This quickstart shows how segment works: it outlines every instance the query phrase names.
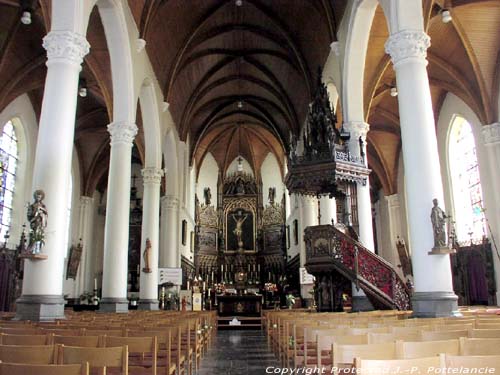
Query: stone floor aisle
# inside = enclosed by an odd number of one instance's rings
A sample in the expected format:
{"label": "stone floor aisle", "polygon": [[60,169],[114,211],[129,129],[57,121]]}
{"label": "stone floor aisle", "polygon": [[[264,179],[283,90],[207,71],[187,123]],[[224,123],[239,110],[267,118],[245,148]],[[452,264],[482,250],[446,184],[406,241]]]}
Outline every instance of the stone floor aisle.
{"label": "stone floor aisle", "polygon": [[262,331],[219,331],[215,337],[214,341],[208,352],[201,361],[201,365],[196,375],[257,375],[266,374],[266,368],[270,366],[278,367],[279,363],[272,352],[268,349],[266,337]]}

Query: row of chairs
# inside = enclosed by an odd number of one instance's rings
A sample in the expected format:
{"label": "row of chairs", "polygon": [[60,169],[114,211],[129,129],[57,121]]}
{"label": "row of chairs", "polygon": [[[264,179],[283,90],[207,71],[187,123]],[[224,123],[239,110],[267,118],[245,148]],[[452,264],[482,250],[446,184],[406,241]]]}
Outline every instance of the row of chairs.
{"label": "row of chairs", "polygon": [[355,358],[355,368],[357,373],[375,375],[400,374],[433,374],[490,373],[496,373],[500,368],[500,356],[457,356],[445,354],[441,354],[438,356],[433,356],[414,359],[405,359],[375,360],[360,358]]}
{"label": "row of chairs", "polygon": [[[158,369],[164,374],[190,374],[199,367],[201,358],[211,343],[216,321],[214,312],[188,313],[160,313],[146,314],[95,314],[70,315],[66,321],[50,323],[0,321],[0,343],[2,347],[11,347],[12,345],[60,347],[77,347],[97,352],[105,348],[126,345],[129,349],[130,362],[128,367],[134,369],[135,364],[139,364],[151,374],[156,374]],[[96,362],[88,360],[91,367],[97,366]],[[27,359],[25,355],[22,359],[26,364]]]}
{"label": "row of chairs", "polygon": [[474,338],[483,337],[500,338],[500,319],[495,315],[484,317],[422,319],[406,319],[409,315],[386,313],[382,312],[376,313],[350,315],[334,313],[309,313],[293,312],[271,312],[266,315],[266,330],[270,347],[281,361],[284,366],[296,366],[330,364],[334,362],[331,356],[333,352],[331,347],[335,341],[339,344],[362,345],[378,343],[394,343],[398,340],[405,341],[425,341],[454,339],[458,343],[458,337],[469,337]]}

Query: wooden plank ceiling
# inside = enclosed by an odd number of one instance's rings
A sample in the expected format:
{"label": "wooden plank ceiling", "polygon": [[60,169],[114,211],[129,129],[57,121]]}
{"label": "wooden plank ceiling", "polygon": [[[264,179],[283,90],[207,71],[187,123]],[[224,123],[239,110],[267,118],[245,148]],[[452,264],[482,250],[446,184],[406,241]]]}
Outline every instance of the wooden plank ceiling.
{"label": "wooden plank ceiling", "polygon": [[[246,158],[257,173],[266,155],[271,152],[282,162],[291,132],[297,134],[304,121],[307,108],[314,86],[317,67],[324,65],[348,0],[241,0],[241,4],[235,0],[127,0],[141,37],[147,41],[146,49],[182,140],[190,141],[191,162],[199,166],[208,152],[212,153],[223,171],[239,153]],[[497,119],[500,38],[496,30],[500,30],[500,3],[496,0],[424,0],[425,27],[432,39],[428,66],[434,110],[436,117],[447,93],[451,92],[463,99],[486,125]],[[109,150],[106,126],[111,120],[113,96],[109,55],[103,27],[98,11],[94,9],[91,15],[87,37],[92,46],[90,54],[86,57],[81,75],[87,82],[89,96],[78,99],[75,144],[78,152],[82,179],[82,194],[91,195],[95,189],[103,190],[106,186]],[[395,85],[395,75],[383,47],[388,36],[387,25],[383,12],[379,7],[372,25],[366,61],[364,90],[365,118],[372,126],[369,134],[368,161],[374,172],[371,182],[374,188],[382,187],[387,195],[397,192],[397,168],[401,147],[397,98],[391,97],[388,90]],[[45,76],[45,52],[41,46],[41,40],[50,27],[50,0],[28,0],[34,12],[32,25],[22,25],[19,21],[21,9],[19,0],[0,0],[0,111],[20,94],[27,92],[39,117]],[[137,121],[140,131],[136,141],[138,161],[144,156],[143,138],[139,107]],[[451,10],[453,21],[447,24],[441,23],[440,10],[445,6]]]}

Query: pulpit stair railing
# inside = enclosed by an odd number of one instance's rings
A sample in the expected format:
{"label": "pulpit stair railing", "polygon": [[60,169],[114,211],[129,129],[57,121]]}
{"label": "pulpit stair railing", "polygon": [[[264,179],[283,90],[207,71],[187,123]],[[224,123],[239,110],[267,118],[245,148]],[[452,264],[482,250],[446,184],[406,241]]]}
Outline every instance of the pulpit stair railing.
{"label": "pulpit stair railing", "polygon": [[309,273],[314,274],[331,271],[336,271],[356,284],[356,286],[362,289],[375,307],[380,308],[404,310],[411,310],[410,292],[405,283],[400,277],[392,265],[331,225],[306,227],[304,239],[306,246],[306,262],[305,266]]}

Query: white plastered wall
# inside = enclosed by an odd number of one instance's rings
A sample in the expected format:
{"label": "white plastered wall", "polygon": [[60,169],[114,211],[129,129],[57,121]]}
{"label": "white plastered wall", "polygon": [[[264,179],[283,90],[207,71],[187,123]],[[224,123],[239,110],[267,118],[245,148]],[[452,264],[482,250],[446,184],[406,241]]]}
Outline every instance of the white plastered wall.
{"label": "white plastered wall", "polygon": [[[482,125],[475,113],[468,107],[466,103],[452,93],[448,93],[443,103],[439,116],[437,128],[438,146],[439,150],[444,192],[446,212],[450,213],[454,216],[453,198],[449,158],[449,150],[448,146],[451,126],[456,115],[464,118],[470,123],[475,140],[476,154],[478,159],[479,169],[484,205],[488,214],[488,209],[498,204],[494,198],[494,190],[498,185],[498,181],[494,181],[489,171],[489,162],[487,152],[483,142],[481,131]],[[493,245],[493,257],[494,261],[497,286],[497,302],[500,297],[500,261],[496,255]],[[494,239],[498,239],[499,234],[496,231],[497,226],[492,223],[491,228]],[[491,239],[491,233],[487,236]]]}
{"label": "white plastered wall", "polygon": [[[22,229],[22,225],[27,222],[26,213],[26,203],[32,201],[32,181],[35,149],[38,130],[38,126],[35,113],[29,98],[27,94],[23,94],[11,102],[0,114],[0,132],[5,124],[5,123],[12,119],[20,119],[14,124],[18,141],[19,160],[17,165],[16,178],[16,185],[14,193],[13,206],[13,212],[11,221],[10,236],[8,244],[9,248],[13,248],[18,245]],[[20,124],[23,129],[18,129]],[[0,242],[4,242],[4,239],[0,239]]]}
{"label": "white plastered wall", "polygon": [[262,200],[264,207],[269,205],[268,195],[270,186],[276,188],[275,202],[281,204],[284,192],[284,187],[282,179],[282,176],[278,162],[274,154],[269,152],[261,166],[262,193],[263,195]]}
{"label": "white plastered wall", "polygon": [[211,205],[217,208],[218,204],[217,184],[219,172],[219,168],[216,161],[211,153],[207,153],[200,167],[199,171],[197,184],[196,191],[197,196],[201,204],[205,204],[204,195],[204,189],[208,187],[211,193]]}

